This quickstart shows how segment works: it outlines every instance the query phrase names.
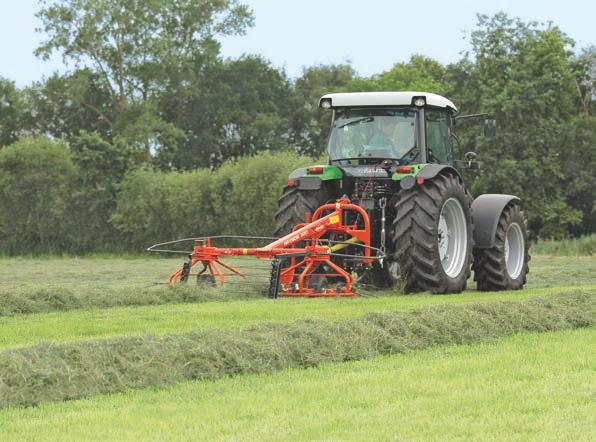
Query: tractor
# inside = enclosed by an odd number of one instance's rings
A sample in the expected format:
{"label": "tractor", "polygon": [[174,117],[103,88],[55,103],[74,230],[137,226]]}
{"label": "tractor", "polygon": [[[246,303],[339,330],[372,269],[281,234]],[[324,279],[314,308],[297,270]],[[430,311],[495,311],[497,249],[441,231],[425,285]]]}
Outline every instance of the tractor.
{"label": "tractor", "polygon": [[[519,197],[502,194],[484,194],[473,199],[462,178],[464,170],[477,170],[480,166],[475,152],[469,152],[461,159],[454,158],[454,140],[453,129],[457,122],[471,116],[459,116],[455,105],[449,100],[436,94],[423,92],[360,92],[327,94],[320,99],[319,106],[332,112],[332,122],[328,142],[328,164],[299,168],[291,173],[279,201],[276,216],[276,236],[281,237],[290,233],[297,226],[309,221],[311,215],[320,207],[344,199],[364,210],[370,222],[370,245],[384,257],[364,266],[363,261],[348,258],[363,253],[338,231],[326,239],[340,245],[343,254],[333,257],[334,264],[357,276],[357,282],[381,288],[400,287],[407,292],[457,293],[464,290],[472,269],[478,290],[485,291],[521,289],[527,280],[529,255],[526,222]],[[487,118],[485,122],[485,134],[489,135],[495,128],[494,121]],[[361,216],[353,210],[351,222],[357,225]]]}

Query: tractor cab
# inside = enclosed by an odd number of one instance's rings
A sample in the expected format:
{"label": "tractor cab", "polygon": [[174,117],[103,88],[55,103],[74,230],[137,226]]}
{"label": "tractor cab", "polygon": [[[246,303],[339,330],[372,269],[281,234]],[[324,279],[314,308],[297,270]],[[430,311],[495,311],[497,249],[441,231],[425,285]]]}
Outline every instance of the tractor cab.
{"label": "tractor cab", "polygon": [[453,117],[456,107],[451,101],[437,95],[423,92],[368,92],[366,93],[341,93],[324,95],[320,101],[320,107],[333,110],[333,119],[328,146],[330,164],[343,165],[364,165],[377,164],[381,161],[398,165],[429,163],[453,164],[453,149],[451,133]]}

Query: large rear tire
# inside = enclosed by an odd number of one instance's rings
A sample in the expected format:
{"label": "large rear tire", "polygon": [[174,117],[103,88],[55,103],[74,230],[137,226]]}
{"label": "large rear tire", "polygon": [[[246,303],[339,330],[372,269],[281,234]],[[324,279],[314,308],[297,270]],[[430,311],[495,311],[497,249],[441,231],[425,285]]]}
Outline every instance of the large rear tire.
{"label": "large rear tire", "polygon": [[473,231],[470,208],[472,199],[466,190],[461,178],[454,174],[440,174],[434,178],[407,190],[402,190],[395,206],[396,216],[392,226],[391,237],[394,249],[395,274],[390,276],[403,286],[405,292],[429,291],[433,293],[459,293],[465,289],[467,280],[470,275],[473,241]]}
{"label": "large rear tire", "polygon": [[517,290],[522,288],[526,281],[529,270],[528,263],[530,259],[525,216],[518,203],[512,203],[505,207],[499,218],[495,238],[494,246],[490,248],[474,249],[474,262],[472,267],[474,271],[474,278],[477,284],[477,290],[484,291]]}
{"label": "large rear tire", "polygon": [[293,227],[297,224],[305,222],[306,211],[312,215],[317,208],[326,203],[335,199],[332,190],[327,186],[323,185],[319,190],[301,190],[294,186],[286,186],[281,196],[278,201],[278,210],[275,215],[276,225],[275,236],[281,237],[291,232]]}

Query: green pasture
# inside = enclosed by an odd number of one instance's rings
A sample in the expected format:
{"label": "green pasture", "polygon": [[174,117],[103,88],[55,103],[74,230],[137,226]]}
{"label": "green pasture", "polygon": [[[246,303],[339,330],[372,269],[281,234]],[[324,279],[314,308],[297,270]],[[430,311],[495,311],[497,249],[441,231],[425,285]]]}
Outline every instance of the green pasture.
{"label": "green pasture", "polygon": [[[112,337],[124,335],[160,334],[182,332],[196,328],[234,328],[262,322],[286,322],[307,316],[324,319],[342,319],[356,317],[367,312],[415,309],[437,303],[464,303],[497,300],[511,300],[564,292],[579,287],[589,290],[596,290],[596,257],[573,257],[535,256],[532,260],[528,283],[525,290],[493,293],[475,291],[472,279],[467,292],[455,295],[433,295],[427,294],[405,295],[388,291],[365,291],[356,299],[285,299],[269,300],[251,286],[243,290],[237,286],[228,287],[223,291],[198,287],[194,283],[173,287],[154,283],[166,280],[169,273],[181,263],[180,259],[98,257],[92,258],[0,258],[0,341],[0,349],[30,345],[43,341],[63,341]],[[266,269],[268,262],[254,260],[256,264]],[[257,278],[263,282],[267,272]]]}
{"label": "green pasture", "polygon": [[423,351],[340,364],[329,364],[309,369],[293,369],[266,375],[248,375],[208,382],[200,381],[181,384],[159,390],[150,389],[122,394],[103,395],[83,400],[44,404],[34,408],[12,408],[0,410],[0,432],[6,440],[349,440],[557,440],[591,441],[596,438],[596,404],[594,400],[594,386],[596,382],[596,332],[593,328],[545,333],[528,333],[505,338],[497,342],[459,346],[437,347]]}
{"label": "green pasture", "polygon": [[[130,306],[212,302],[263,297],[269,271],[269,262],[254,259],[244,260],[238,265],[259,266],[258,270],[248,269],[252,276],[248,279],[257,285],[239,286],[232,280],[224,291],[198,287],[192,283],[173,287],[163,284],[171,272],[181,265],[183,259],[101,257],[97,258],[0,258],[0,317],[23,313],[39,313],[51,311]],[[532,258],[526,289],[589,285],[596,285],[596,257],[588,256],[569,257],[565,256],[538,256]],[[379,297],[396,294],[391,291],[362,291],[368,297]],[[470,278],[468,294],[476,293],[474,282]]]}
{"label": "green pasture", "polygon": [[[80,310],[0,317],[0,349],[24,346],[46,341],[65,341],[113,337],[124,335],[160,334],[182,332],[198,328],[235,328],[263,322],[286,322],[305,317],[334,320],[352,318],[371,312],[411,310],[436,304],[454,304],[503,300],[520,300],[542,295],[562,293],[573,291],[574,287],[557,287],[553,288],[537,288],[520,291],[496,292],[467,292],[458,295],[442,296],[426,294],[370,297],[361,297],[354,299],[268,299],[190,304],[181,304]],[[592,293],[596,292],[596,285],[588,285],[581,288]]]}

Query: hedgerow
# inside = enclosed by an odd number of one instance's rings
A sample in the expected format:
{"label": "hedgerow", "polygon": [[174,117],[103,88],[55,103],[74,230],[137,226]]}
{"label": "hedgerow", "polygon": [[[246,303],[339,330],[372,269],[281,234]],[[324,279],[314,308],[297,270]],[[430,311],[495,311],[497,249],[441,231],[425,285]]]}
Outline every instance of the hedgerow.
{"label": "hedgerow", "polygon": [[355,320],[331,321],[305,319],[285,324],[266,323],[239,330],[201,330],[177,335],[132,337],[61,344],[42,343],[32,347],[0,352],[0,407],[32,405],[42,402],[74,399],[97,394],[160,386],[191,380],[208,380],[245,373],[265,373],[292,367],[310,367],[325,363],[363,359],[382,354],[390,354],[423,349],[433,345],[464,344],[490,340],[520,332],[545,331],[592,326],[596,323],[596,297],[593,293],[577,291],[525,301],[496,302],[462,305],[441,305],[410,312],[371,313]]}

